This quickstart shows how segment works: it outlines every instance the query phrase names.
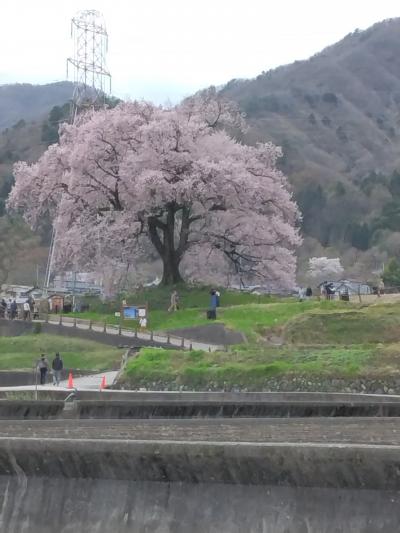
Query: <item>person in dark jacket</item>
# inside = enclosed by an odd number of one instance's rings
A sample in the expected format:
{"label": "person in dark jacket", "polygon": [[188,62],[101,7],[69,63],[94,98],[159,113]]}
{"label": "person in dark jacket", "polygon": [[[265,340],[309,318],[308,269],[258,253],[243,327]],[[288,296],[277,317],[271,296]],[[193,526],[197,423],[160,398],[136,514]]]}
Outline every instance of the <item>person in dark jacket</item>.
{"label": "person in dark jacket", "polygon": [[16,318],[17,318],[18,307],[15,298],[11,303],[11,318],[12,320]]}
{"label": "person in dark jacket", "polygon": [[207,318],[210,319],[216,319],[216,315],[217,301],[218,303],[216,291],[213,288],[210,292],[210,308],[207,312]]}
{"label": "person in dark jacket", "polygon": [[55,357],[52,362],[53,380],[53,385],[57,385],[58,386],[60,382],[63,368],[63,362],[61,358],[59,353],[57,352],[55,355]]}
{"label": "person in dark jacket", "polygon": [[0,302],[0,316],[1,318],[5,318],[6,314],[7,304],[3,297]]}

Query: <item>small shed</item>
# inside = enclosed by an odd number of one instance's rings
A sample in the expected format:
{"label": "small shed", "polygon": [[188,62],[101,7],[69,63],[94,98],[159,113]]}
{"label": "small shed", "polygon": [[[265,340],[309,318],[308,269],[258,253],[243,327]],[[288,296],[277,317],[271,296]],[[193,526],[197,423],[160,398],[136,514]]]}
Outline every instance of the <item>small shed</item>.
{"label": "small shed", "polygon": [[65,295],[56,293],[49,296],[48,300],[49,304],[49,310],[52,312],[59,313],[57,312],[62,312],[64,308],[64,301]]}

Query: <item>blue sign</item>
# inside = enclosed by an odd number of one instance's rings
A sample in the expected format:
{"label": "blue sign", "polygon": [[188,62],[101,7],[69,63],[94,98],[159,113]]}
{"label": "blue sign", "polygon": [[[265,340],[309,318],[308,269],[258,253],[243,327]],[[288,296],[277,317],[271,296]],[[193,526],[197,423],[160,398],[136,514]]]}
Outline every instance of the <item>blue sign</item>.
{"label": "blue sign", "polygon": [[139,311],[137,307],[133,306],[127,306],[123,308],[123,314],[125,319],[137,319],[139,316]]}

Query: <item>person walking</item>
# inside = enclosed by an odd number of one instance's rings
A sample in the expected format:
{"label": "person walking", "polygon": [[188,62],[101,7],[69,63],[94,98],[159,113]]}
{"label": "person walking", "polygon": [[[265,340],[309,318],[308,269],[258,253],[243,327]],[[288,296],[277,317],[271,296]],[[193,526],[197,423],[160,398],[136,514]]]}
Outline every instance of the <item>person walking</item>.
{"label": "person walking", "polygon": [[37,366],[40,372],[40,382],[41,386],[46,384],[46,379],[49,365],[46,357],[45,354],[42,354],[41,357],[38,362]]}
{"label": "person walking", "polygon": [[53,385],[59,386],[61,378],[61,376],[63,368],[63,362],[61,358],[59,353],[57,352],[55,355],[55,357],[52,362],[53,380]]}
{"label": "person walking", "polygon": [[178,307],[179,298],[178,293],[175,289],[171,294],[170,303],[170,305],[168,309],[168,312],[172,312],[177,311]]}

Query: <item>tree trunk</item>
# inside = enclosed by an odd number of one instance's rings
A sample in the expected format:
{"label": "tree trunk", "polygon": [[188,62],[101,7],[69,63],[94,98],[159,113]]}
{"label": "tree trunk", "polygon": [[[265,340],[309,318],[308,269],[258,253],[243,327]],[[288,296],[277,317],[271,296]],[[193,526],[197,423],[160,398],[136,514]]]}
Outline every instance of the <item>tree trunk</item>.
{"label": "tree trunk", "polygon": [[168,257],[162,257],[163,263],[163,274],[161,284],[164,285],[172,285],[177,284],[182,282],[183,280],[180,274],[179,267],[179,261],[175,259],[172,255]]}
{"label": "tree trunk", "polygon": [[[166,220],[163,221],[155,217],[151,217],[148,219],[150,238],[153,244],[158,252],[163,263],[163,273],[161,285],[172,285],[183,282],[179,269],[180,262],[186,250],[188,239],[190,222],[188,209],[184,207],[178,207],[174,204],[170,204],[167,209]],[[180,209],[182,213],[182,218],[179,239],[179,243],[175,244],[175,215]]]}

